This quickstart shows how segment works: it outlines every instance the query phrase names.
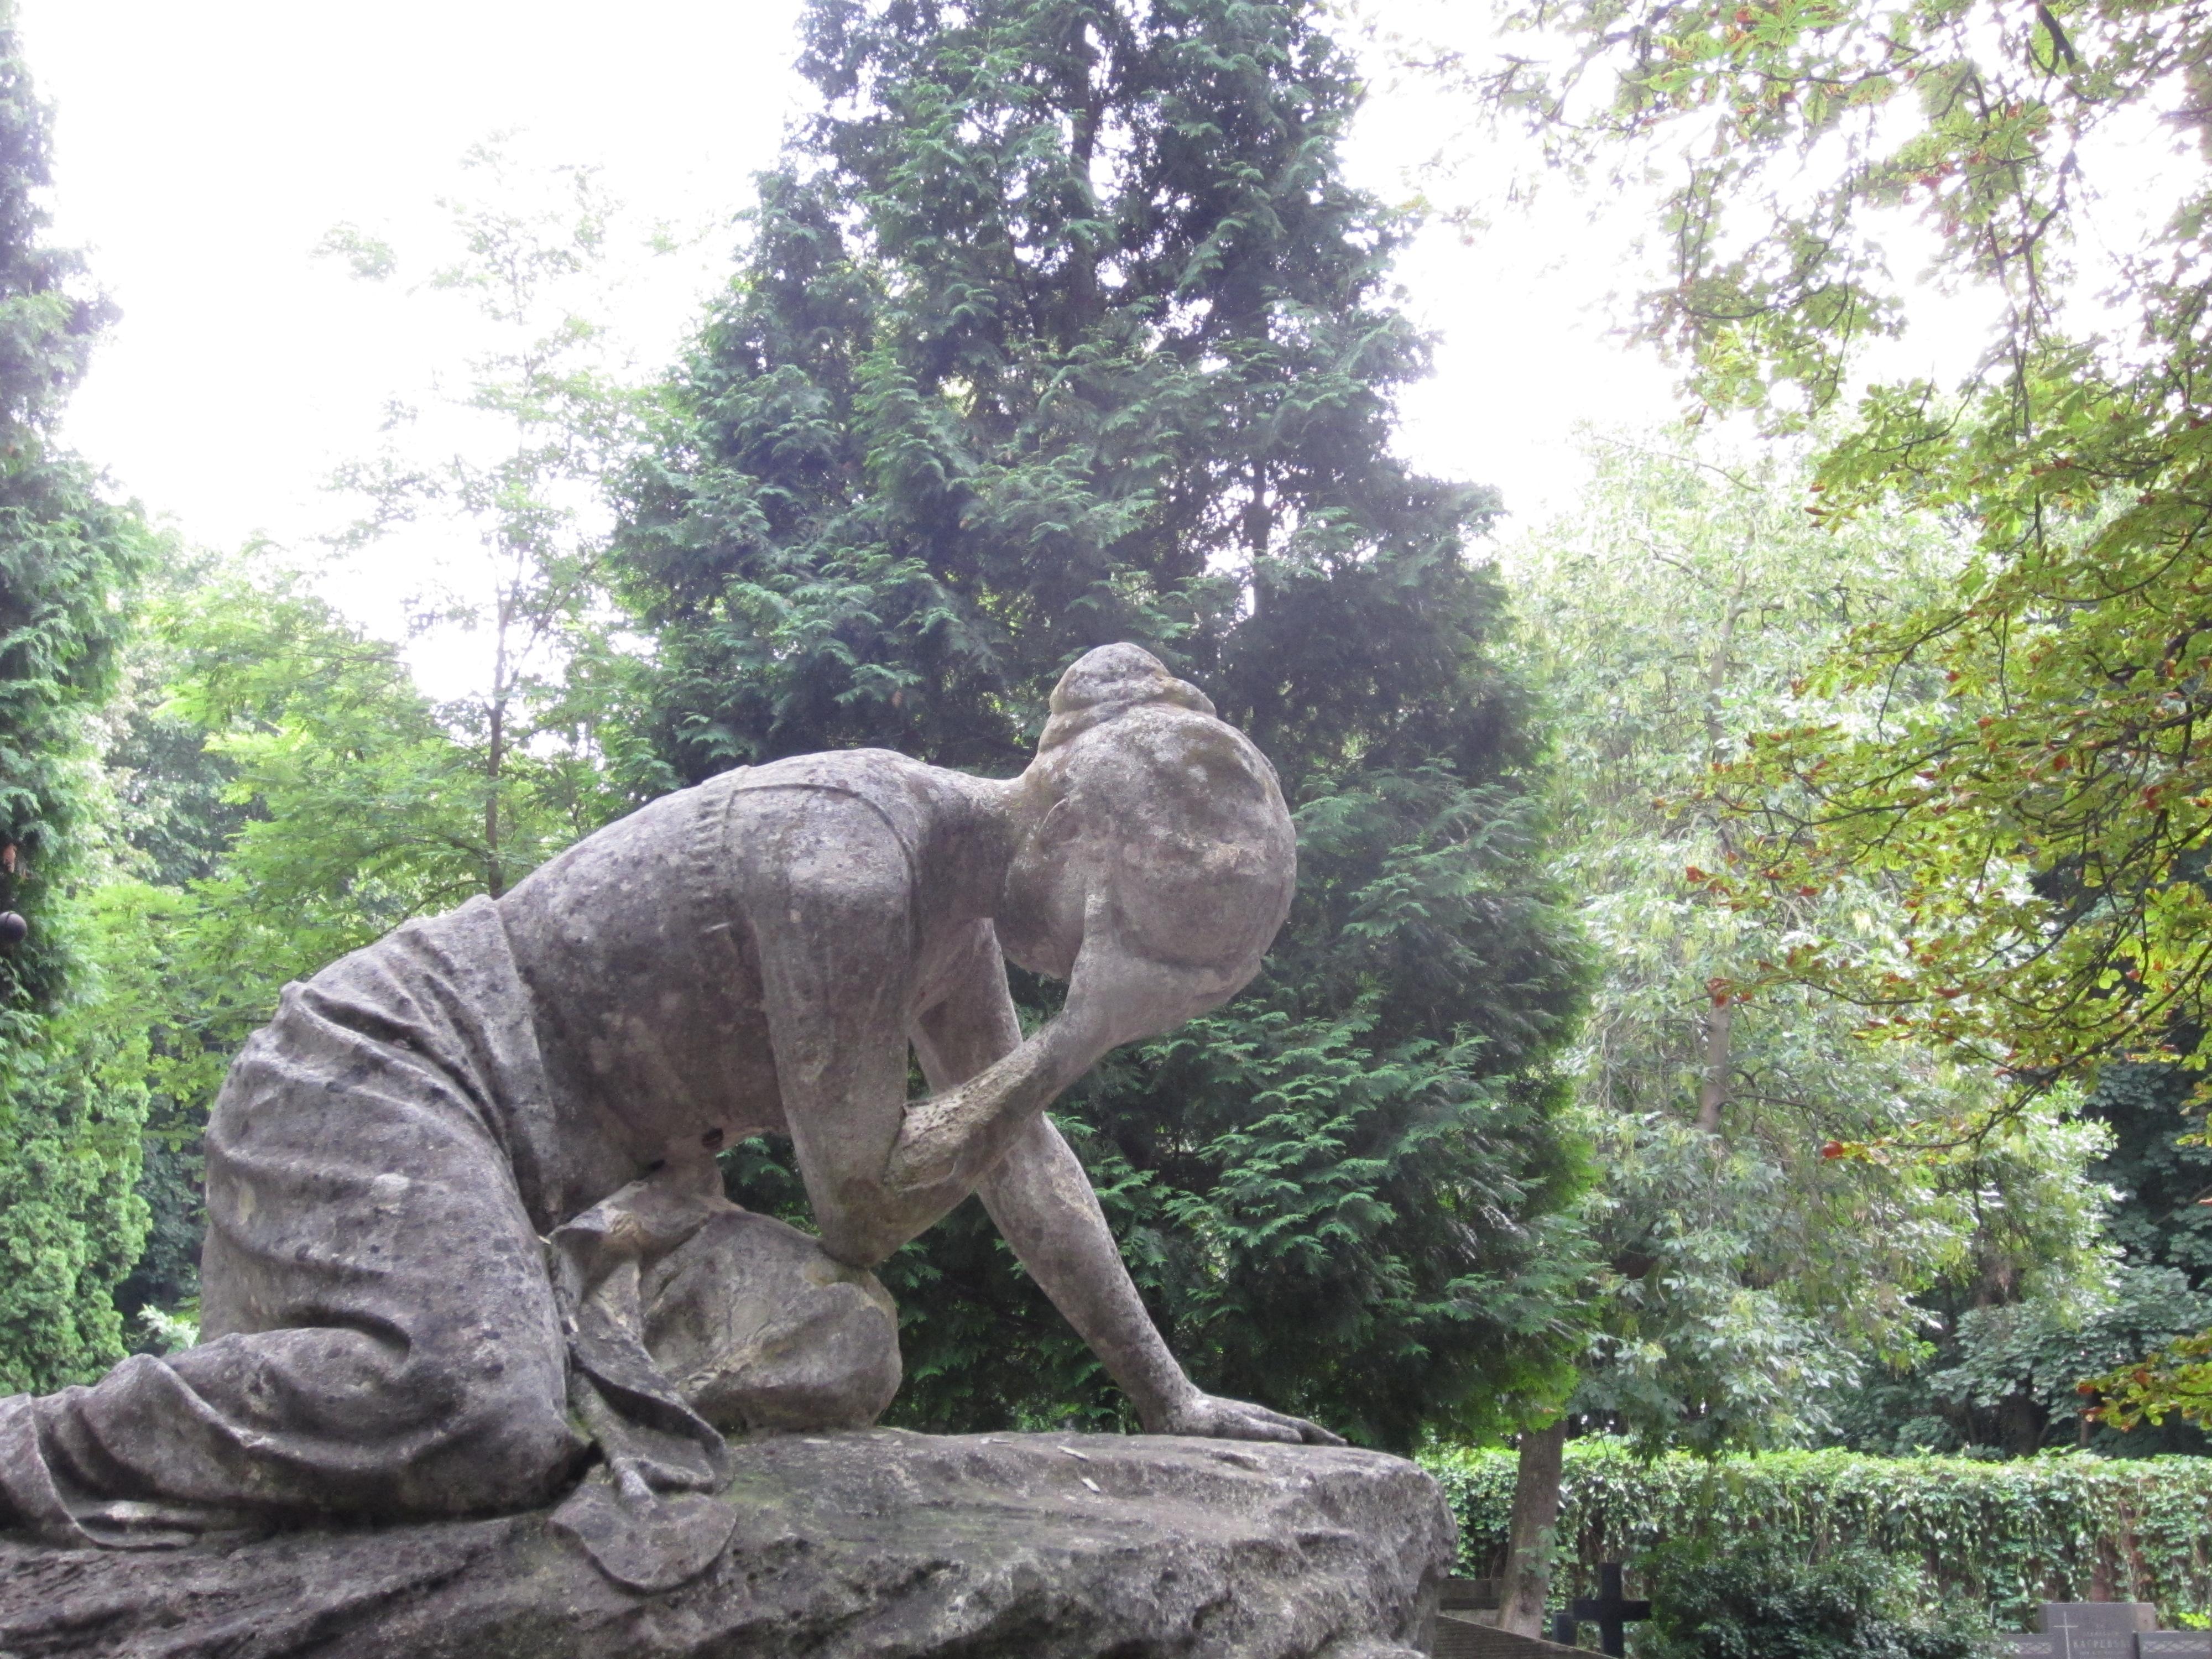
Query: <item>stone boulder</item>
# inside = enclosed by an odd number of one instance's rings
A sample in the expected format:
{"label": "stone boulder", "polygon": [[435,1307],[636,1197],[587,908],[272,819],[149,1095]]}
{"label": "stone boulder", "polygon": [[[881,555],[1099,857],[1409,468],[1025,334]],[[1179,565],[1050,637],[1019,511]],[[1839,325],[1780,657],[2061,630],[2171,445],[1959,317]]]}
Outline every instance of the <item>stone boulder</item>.
{"label": "stone boulder", "polygon": [[487,1520],[325,1529],[148,1552],[64,1551],[0,1540],[0,1659],[94,1655],[125,1659],[710,1659],[808,1655],[809,1659],[1414,1659],[1454,1554],[1454,1523],[1436,1484],[1408,1462],[1361,1450],[1165,1437],[1084,1435],[934,1437],[884,1430],[761,1439],[733,1448],[738,1474],[724,1494],[739,1516],[730,1548],[702,1574],[676,1589],[647,1595],[617,1587],[540,1513]]}

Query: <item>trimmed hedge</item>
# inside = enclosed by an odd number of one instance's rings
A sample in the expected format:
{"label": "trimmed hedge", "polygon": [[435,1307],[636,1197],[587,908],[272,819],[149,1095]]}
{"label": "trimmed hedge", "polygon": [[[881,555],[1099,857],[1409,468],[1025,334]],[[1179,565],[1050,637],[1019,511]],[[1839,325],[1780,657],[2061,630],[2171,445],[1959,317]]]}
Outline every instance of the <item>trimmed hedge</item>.
{"label": "trimmed hedge", "polygon": [[[2212,1609],[2212,1457],[2112,1460],[2069,1451],[2002,1462],[1932,1456],[1894,1460],[1838,1451],[1776,1452],[1708,1462],[1680,1453],[1647,1462],[1622,1442],[1593,1437],[1567,1446],[1554,1597],[1593,1592],[1598,1561],[1633,1560],[1661,1542],[1694,1538],[1760,1540],[1820,1556],[1839,1547],[1862,1543],[1915,1568],[1930,1601],[1967,1600],[1985,1608],[1999,1629],[2030,1628],[2036,1604],[2047,1600],[2118,1599],[2155,1601],[2166,1626]],[[1442,1485],[1461,1522],[1462,1571],[1481,1576],[1501,1571],[1516,1468],[1511,1452],[1445,1448],[1420,1457]]]}

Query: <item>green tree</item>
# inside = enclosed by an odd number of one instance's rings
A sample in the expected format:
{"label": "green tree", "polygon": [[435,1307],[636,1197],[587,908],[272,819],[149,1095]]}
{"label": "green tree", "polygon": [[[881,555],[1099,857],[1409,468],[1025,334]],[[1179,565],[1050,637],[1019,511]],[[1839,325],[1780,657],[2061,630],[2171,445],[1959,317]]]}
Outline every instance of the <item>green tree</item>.
{"label": "green tree", "polygon": [[1741,831],[1701,791],[1711,769],[1735,752],[1735,732],[1771,720],[1803,674],[1862,624],[1941,585],[1956,557],[1936,526],[1895,516],[1838,537],[1804,525],[1788,463],[1709,463],[1685,432],[1652,441],[1597,441],[1583,506],[1516,547],[1514,565],[1534,675],[1557,710],[1560,880],[1577,895],[1605,967],[1574,1069],[1607,1173],[1596,1223],[1608,1259],[1608,1328],[1587,1362],[1577,1407],[1658,1445],[1707,1450],[1799,1437],[1820,1425],[1824,1395],[1854,1370],[1862,1346],[1897,1354],[1914,1345],[1911,1295],[1964,1263],[1973,1224],[1971,1165],[1837,1154],[1994,1097],[1994,1079],[1936,1050],[1860,1041],[1856,1011],[1798,987],[1747,1000],[1738,988],[1809,929],[1879,935],[1893,908],[1874,881],[1794,895],[1787,906],[1747,909],[1714,899],[1710,875],[1729,866]]}
{"label": "green tree", "polygon": [[52,428],[112,310],[88,285],[79,258],[46,244],[49,117],[34,95],[10,5],[0,5],[0,909],[21,915],[28,934],[0,951],[0,1391],[51,1387],[95,1373],[120,1355],[120,1326],[107,1295],[136,1257],[146,1223],[136,1192],[143,1098],[125,1056],[86,1039],[84,1006],[99,991],[88,952],[81,887],[106,852],[92,719],[112,687],[149,538],[135,511],[110,501],[89,466],[56,441]]}
{"label": "green tree", "polygon": [[281,988],[414,914],[459,902],[479,888],[471,840],[481,802],[467,755],[445,732],[392,647],[364,637],[291,575],[199,566],[171,570],[149,594],[120,695],[105,711],[106,765],[95,773],[121,833],[81,898],[82,938],[94,988],[73,1012],[68,1054],[101,1061],[136,1105],[143,1158],[134,1159],[144,1233],[114,1274],[113,1311],[140,1322],[142,1340],[161,1341],[143,1316],[194,1318],[201,1230],[199,1139],[208,1109],[237,1048],[272,1012]]}
{"label": "green tree", "polygon": [[[133,1048],[142,1095],[150,1098],[145,1192],[157,1222],[149,1255],[118,1295],[125,1313],[149,1307],[187,1314],[197,1292],[198,1133],[233,1054],[273,1011],[281,988],[416,915],[446,910],[489,888],[483,750],[418,687],[398,648],[341,617],[307,578],[276,565],[246,562],[200,574],[194,583],[155,597],[137,655],[162,690],[115,711],[108,774],[135,848],[88,901],[114,991],[91,1016],[108,1042]],[[550,782],[535,793],[511,774],[502,781],[505,868],[513,873],[596,825],[602,785],[595,763],[564,756],[529,781]]]}
{"label": "green tree", "polygon": [[[1501,663],[1502,596],[1467,544],[1496,508],[1490,494],[1413,475],[1390,452],[1394,394],[1425,370],[1425,343],[1390,302],[1387,273],[1405,227],[1341,179],[1338,148],[1358,95],[1352,64],[1300,8],[1213,0],[975,0],[955,5],[821,3],[808,11],[804,69],[824,101],[762,186],[740,270],[676,380],[656,451],[632,474],[617,551],[630,592],[657,635],[657,731],[685,777],[813,749],[869,743],[1002,775],[1026,762],[1054,677],[1085,647],[1133,639],[1203,685],[1278,764],[1301,828],[1300,900],[1262,979],[1222,1013],[1105,1066],[1061,1107],[1153,1312],[1203,1385],[1321,1417],[1365,1440],[1404,1446],[1425,1426],[1505,1427],[1562,1386],[1581,1271],[1570,1206],[1583,1167],[1546,1061],[1568,1029],[1577,976],[1557,902],[1541,878],[1527,699]],[[891,1267],[905,1305],[911,1420],[944,1426],[1119,1410],[1108,1385],[969,1206]],[[790,1196],[758,1148],[744,1151],[732,1179],[751,1202]]]}
{"label": "green tree", "polygon": [[190,902],[183,889],[219,873],[224,854],[252,810],[231,794],[236,769],[207,745],[208,733],[173,704],[169,690],[180,666],[169,618],[187,593],[216,576],[214,562],[171,548],[145,573],[138,625],[124,651],[119,684],[100,715],[101,768],[113,810],[113,866],[88,896],[97,956],[104,963],[102,1009],[120,1041],[143,1044],[148,1099],[138,1192],[150,1212],[146,1243],[130,1273],[114,1290],[114,1304],[142,1345],[169,1346],[147,1329],[147,1318],[190,1314],[198,1299],[198,1266],[203,1230],[198,1143],[205,1101],[216,1081],[212,1054],[172,961]]}
{"label": "green tree", "polygon": [[[1964,527],[1976,555],[1942,592],[1859,633],[1815,675],[1815,691],[1876,689],[1903,675],[1943,686],[1868,722],[1778,720],[1724,787],[1757,826],[1730,889],[1750,903],[1881,870],[1902,886],[1911,949],[1890,953],[1816,933],[1781,963],[1789,975],[1860,1003],[1875,1028],[1914,1040],[1972,1043],[2032,1087],[2109,1060],[2203,1046],[2212,976],[2202,849],[2212,826],[2212,753],[2206,750],[2205,514],[2212,443],[2201,404],[2207,352],[2206,182],[2208,20],[2189,6],[2061,0],[2020,9],[1985,1],[1824,6],[1571,3],[1500,8],[1508,30],[1540,31],[1558,47],[1454,65],[1496,113],[1529,124],[1559,164],[1632,191],[1660,177],[1656,222],[1674,265],[1641,301],[1636,332],[1679,354],[1689,392],[1711,410],[1753,411],[1772,430],[1829,415],[1810,511],[1832,524],[1894,497]],[[1996,319],[1984,353],[1960,384],[1862,383],[1865,348],[1905,314],[1885,249],[1913,217],[1926,229],[1939,283],[1986,297]],[[2169,185],[2172,212],[2132,247],[2097,217],[2119,191]]]}
{"label": "green tree", "polygon": [[[1974,1047],[2019,1083],[2011,1102],[2111,1063],[2171,1058],[2200,1075],[2212,1055],[2212,892],[2202,878],[2212,810],[2206,608],[2212,432],[2203,407],[2212,274],[2204,259],[2212,25],[2191,6],[2057,0],[2020,10],[1984,0],[1830,6],[1505,2],[1503,23],[1560,48],[1437,59],[1496,116],[1528,124],[1559,167],[1632,192],[1660,179],[1655,222],[1674,265],[1641,299],[1635,331],[1679,356],[1689,392],[1710,410],[1750,411],[1771,431],[1828,416],[1812,514],[1830,524],[1894,500],[1946,516],[1972,536],[1975,556],[1945,593],[1866,629],[1812,678],[1820,696],[1932,676],[1943,690],[1863,723],[1789,717],[1767,728],[1719,786],[1755,829],[1725,887],[1737,902],[1764,903],[1880,870],[1899,886],[1909,923],[1899,951],[1816,932],[1796,942],[1772,973],[1857,1002],[1872,1033]],[[1985,297],[1996,319],[1979,362],[1957,383],[1865,380],[1866,347],[1905,316],[1887,248],[1912,216],[1927,230],[1936,283]],[[2154,207],[2142,235],[2099,221],[2116,197],[2144,192]]]}
{"label": "green tree", "polygon": [[[1554,710],[1558,877],[1577,896],[1602,967],[1589,1018],[1568,1061],[1602,1176],[1588,1214],[1599,1255],[1597,1322],[1552,1446],[1525,1441],[1508,1625],[1534,1634],[1541,1626],[1560,1473],[1558,1443],[1572,1426],[1631,1436],[1649,1453],[1802,1443],[1831,1431],[1865,1370],[1927,1359],[1925,1293],[1972,1280],[1996,1300],[2048,1289],[2040,1308],[2058,1317],[2094,1278],[2098,1200],[2081,1174],[2099,1140],[2044,1107],[2021,1123],[2020,1146],[1961,1146],[1938,1160],[1893,1155],[1890,1144],[1923,1121],[1987,1106],[1998,1092],[1991,1071],[1923,1046],[1862,1041],[1857,1011],[1802,986],[1741,994],[1796,934],[1816,928],[1876,938],[1894,925],[1890,896],[1871,879],[1793,895],[1790,904],[1747,908],[1715,899],[1710,873],[1728,869],[1741,830],[1703,792],[1711,768],[1735,753],[1735,734],[1799,698],[1798,679],[1859,627],[1939,587],[1959,561],[1954,541],[1936,523],[1895,514],[1834,533],[1807,524],[1797,505],[1802,480],[1787,458],[1716,463],[1689,431],[1590,441],[1593,477],[1575,510],[1516,542],[1508,556],[1524,628],[1526,668]],[[1839,698],[1827,714],[1856,719],[1856,705]]]}
{"label": "green tree", "polygon": [[2095,1174],[2118,1191],[2111,1231],[2134,1262],[2179,1269],[2197,1289],[2212,1289],[2212,1208],[2198,1201],[2212,1190],[2212,1146],[2183,1133],[2196,1076],[2186,1068],[2166,1063],[2120,1063],[2102,1066],[2084,1109],[2112,1127],[2115,1145]]}
{"label": "green tree", "polygon": [[[156,1224],[146,1254],[117,1296],[124,1312],[191,1316],[197,1294],[198,1132],[233,1054],[273,1010],[280,988],[408,920],[507,889],[543,860],[617,814],[635,796],[620,782],[652,763],[625,736],[624,700],[635,671],[598,572],[608,515],[597,501],[599,476],[632,440],[638,400],[612,367],[604,331],[585,314],[612,279],[608,208],[586,172],[522,174],[491,149],[467,158],[487,187],[447,202],[455,253],[408,296],[416,305],[464,301],[483,341],[460,390],[441,395],[434,433],[418,435],[414,411],[396,405],[386,447],[336,479],[367,507],[342,543],[356,550],[397,532],[435,553],[446,581],[413,600],[409,618],[441,676],[476,657],[457,696],[427,696],[398,647],[345,620],[306,575],[263,550],[225,564],[185,563],[168,572],[137,643],[125,695],[110,712],[106,767],[131,856],[97,897],[107,933],[134,943],[115,1017],[134,1027],[152,1109],[143,1188]],[[325,246],[371,279],[400,272],[398,255],[357,230],[341,228]],[[455,540],[480,556],[442,556]]]}
{"label": "green tree", "polygon": [[[599,483],[633,448],[640,434],[640,396],[621,379],[606,331],[591,313],[612,279],[611,235],[620,214],[586,167],[528,173],[495,144],[472,149],[463,165],[484,181],[479,194],[444,199],[459,256],[431,270],[416,296],[459,295],[472,308],[485,345],[468,359],[465,387],[439,393],[444,422],[418,434],[418,410],[394,402],[382,451],[341,470],[334,486],[362,499],[368,511],[341,541],[357,550],[404,530],[435,558],[441,579],[410,605],[414,630],[436,635],[446,664],[473,648],[480,656],[467,690],[439,708],[440,722],[475,757],[478,824],[470,835],[481,890],[496,897],[543,860],[623,810],[606,749],[623,730],[617,709],[627,678],[601,567],[607,525]],[[346,259],[358,276],[381,283],[402,269],[392,248],[349,226],[331,232],[323,252]],[[454,557],[452,548],[471,541],[477,557]]]}
{"label": "green tree", "polygon": [[2124,1433],[2086,1415],[2094,1404],[2080,1392],[2082,1382],[2212,1323],[2212,1297],[2192,1288],[2175,1269],[2119,1265],[2089,1296],[2061,1302],[2047,1297],[1966,1309],[1959,1317],[1950,1364],[1926,1368],[1925,1387],[1956,1428],[1949,1446],[1939,1437],[1897,1446],[1906,1452],[1927,1444],[2027,1455],[2049,1445],[2084,1444],[2107,1454],[2124,1455],[2203,1450],[2203,1437],[2179,1424],[2162,1435],[2154,1428]]}
{"label": "green tree", "polygon": [[162,606],[155,615],[172,675],[163,715],[186,722],[224,773],[223,797],[240,816],[210,872],[187,883],[173,916],[190,935],[177,943],[205,1001],[198,1017],[222,1060],[273,1009],[281,986],[372,941],[410,916],[453,908],[486,887],[481,775],[470,746],[456,738],[415,682],[398,648],[343,618],[297,572],[248,567],[225,570]]}

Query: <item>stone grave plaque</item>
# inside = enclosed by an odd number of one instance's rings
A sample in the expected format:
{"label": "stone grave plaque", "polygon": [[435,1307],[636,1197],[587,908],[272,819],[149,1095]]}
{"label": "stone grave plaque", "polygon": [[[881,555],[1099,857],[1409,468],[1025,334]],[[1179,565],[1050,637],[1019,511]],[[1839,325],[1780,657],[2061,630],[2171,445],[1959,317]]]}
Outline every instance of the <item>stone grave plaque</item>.
{"label": "stone grave plaque", "polygon": [[2063,1638],[2045,1634],[2013,1634],[2002,1638],[2008,1645],[2005,1650],[2021,1659],[2063,1659],[2060,1644]]}
{"label": "stone grave plaque", "polygon": [[2212,1630],[2138,1632],[2136,1638],[2138,1659],[2212,1659]]}
{"label": "stone grave plaque", "polygon": [[1432,1659],[1570,1659],[1583,1650],[1512,1633],[1474,1622],[1470,1613],[1440,1613],[1436,1619]]}
{"label": "stone grave plaque", "polygon": [[2139,1633],[2156,1631],[2155,1608],[2152,1604],[2131,1602],[2090,1602],[2083,1603],[2045,1603],[2039,1620],[2044,1632],[2057,1639],[2056,1659],[2138,1659],[2136,1639]]}
{"label": "stone grave plaque", "polygon": [[2155,1605],[2143,1602],[2090,1601],[2043,1604],[2039,1622],[2043,1632],[2116,1633],[2130,1634],[2157,1630]]}

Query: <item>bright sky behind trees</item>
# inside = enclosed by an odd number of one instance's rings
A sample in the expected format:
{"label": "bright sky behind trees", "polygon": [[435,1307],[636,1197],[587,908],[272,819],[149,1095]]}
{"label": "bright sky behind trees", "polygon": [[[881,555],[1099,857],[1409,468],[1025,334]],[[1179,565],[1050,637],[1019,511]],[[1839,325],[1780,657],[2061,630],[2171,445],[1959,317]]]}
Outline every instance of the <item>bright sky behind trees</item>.
{"label": "bright sky behind trees", "polygon": [[[455,305],[442,325],[399,284],[364,286],[312,252],[331,226],[345,221],[431,258],[465,149],[507,131],[521,161],[594,164],[643,228],[659,222],[691,239],[677,254],[635,261],[647,270],[610,319],[643,368],[671,364],[705,294],[727,278],[738,212],[803,92],[794,74],[796,0],[403,0],[368,10],[278,0],[219,0],[183,9],[160,0],[21,0],[20,22],[41,92],[57,105],[58,234],[89,247],[94,272],[124,308],[69,412],[68,436],[118,483],[198,543],[228,549],[259,532],[306,551],[349,512],[320,487],[334,467],[373,448],[386,398],[419,398],[471,348],[470,313]],[[1571,434],[1577,422],[1645,424],[1673,412],[1665,369],[1606,337],[1606,296],[1640,286],[1628,241],[1642,216],[1631,204],[1547,190],[1527,215],[1495,199],[1525,162],[1468,137],[1465,103],[1449,88],[1398,79],[1368,106],[1350,160],[1358,181],[1394,201],[1412,198],[1413,171],[1441,146],[1457,149],[1457,175],[1425,181],[1441,207],[1474,206],[1491,228],[1469,244],[1449,223],[1433,225],[1401,264],[1413,314],[1439,335],[1437,378],[1407,395],[1401,447],[1425,471],[1498,484],[1522,523],[1564,507],[1586,474]],[[392,569],[436,556],[428,538],[391,546],[337,594],[380,632],[400,626],[394,602],[415,580]],[[1377,34],[1468,36],[1485,10],[1463,0],[1369,0],[1358,11]],[[1908,357],[1955,360],[1975,347],[1979,313],[1923,295]],[[1389,71],[1370,40],[1379,85]]]}
{"label": "bright sky behind trees", "polygon": [[[228,548],[259,532],[295,544],[344,522],[349,507],[319,489],[332,467],[373,447],[384,403],[466,351],[465,308],[454,307],[451,336],[425,331],[422,306],[357,282],[311,251],[332,224],[349,220],[407,250],[434,243],[443,221],[434,198],[459,187],[461,153],[491,133],[513,130],[526,159],[601,164],[606,186],[644,222],[664,222],[699,239],[654,267],[614,319],[633,354],[654,369],[672,362],[701,297],[731,270],[731,214],[750,204],[752,172],[772,160],[784,117],[797,106],[793,0],[394,0],[371,11],[281,0],[219,0],[183,9],[160,0],[21,0],[21,25],[40,91],[57,106],[58,235],[89,246],[94,271],[125,311],[70,411],[68,435],[118,482],[198,542]],[[1667,409],[1663,371],[1624,356],[1581,311],[1618,280],[1619,235],[1581,230],[1578,208],[1563,200],[1540,222],[1510,224],[1474,248],[1440,227],[1404,265],[1413,313],[1442,334],[1437,380],[1410,394],[1403,447],[1426,470],[1499,484],[1521,515],[1561,504],[1583,471],[1568,437],[1575,421],[1650,418]],[[1435,100],[1395,94],[1371,104],[1352,163],[1363,183],[1395,201],[1411,195],[1406,173],[1455,122]],[[388,568],[345,595],[374,626],[397,626],[376,608],[395,592]]]}
{"label": "bright sky behind trees", "polygon": [[[568,0],[399,0],[371,9],[240,0],[181,9],[155,0],[29,0],[19,20],[40,92],[57,106],[57,236],[91,246],[97,276],[126,311],[70,415],[70,435],[158,514],[172,513],[191,538],[226,547],[259,530],[289,540],[343,520],[344,504],[320,498],[319,482],[337,462],[371,447],[384,401],[465,349],[456,338],[423,337],[419,311],[357,283],[312,251],[334,222],[350,220],[404,246],[434,241],[443,220],[434,198],[458,186],[461,153],[495,131],[523,128],[544,161],[604,163],[610,183],[646,216],[706,223],[737,204],[750,170],[769,159],[797,82],[786,72],[793,9],[785,0],[735,5],[657,1],[617,9]],[[726,234],[702,244],[689,270],[635,297],[623,324],[650,362],[669,358],[699,290],[727,258]]]}

